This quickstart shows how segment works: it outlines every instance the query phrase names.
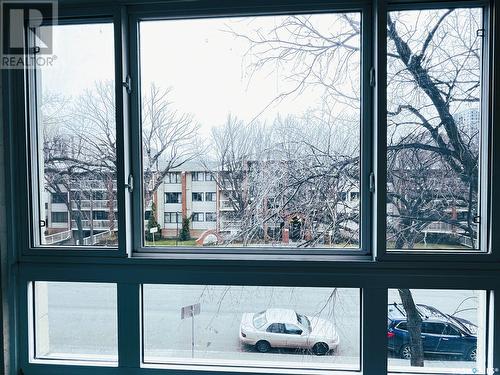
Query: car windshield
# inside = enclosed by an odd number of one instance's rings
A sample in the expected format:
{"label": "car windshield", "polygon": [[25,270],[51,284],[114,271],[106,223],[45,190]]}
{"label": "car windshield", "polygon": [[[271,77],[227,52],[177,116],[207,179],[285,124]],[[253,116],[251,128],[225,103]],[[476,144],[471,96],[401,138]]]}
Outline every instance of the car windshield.
{"label": "car windshield", "polygon": [[298,323],[303,327],[309,332],[311,331],[310,322],[308,318],[304,315],[298,314],[296,314]]}
{"label": "car windshield", "polygon": [[267,322],[266,317],[266,313],[265,311],[261,311],[261,312],[255,314],[253,319],[253,323],[254,325],[257,329],[261,329],[265,326]]}

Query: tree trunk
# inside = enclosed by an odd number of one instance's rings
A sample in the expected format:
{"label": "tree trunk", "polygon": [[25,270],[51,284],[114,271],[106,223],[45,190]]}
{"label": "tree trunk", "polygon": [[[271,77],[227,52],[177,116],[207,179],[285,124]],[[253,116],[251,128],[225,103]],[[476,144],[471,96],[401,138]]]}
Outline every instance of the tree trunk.
{"label": "tree trunk", "polygon": [[407,325],[410,336],[411,365],[411,366],[422,367],[424,366],[424,361],[423,346],[421,334],[421,330],[422,320],[415,304],[410,289],[398,289],[401,300],[407,316]]}

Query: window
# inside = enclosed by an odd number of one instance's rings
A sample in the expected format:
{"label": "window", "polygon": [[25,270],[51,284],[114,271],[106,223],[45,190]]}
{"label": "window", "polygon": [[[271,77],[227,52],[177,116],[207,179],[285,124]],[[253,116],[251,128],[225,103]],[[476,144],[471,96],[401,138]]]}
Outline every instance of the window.
{"label": "window", "polygon": [[[43,202],[46,190],[52,192],[52,203],[65,204],[71,218],[71,230],[67,234],[70,238],[60,237],[56,241],[54,237],[45,238],[51,232],[51,228],[34,227],[34,245],[47,244],[53,246],[91,243],[88,230],[91,226],[92,217],[85,215],[84,211],[90,208],[90,196],[95,189],[109,192],[110,198],[116,194],[116,144],[114,62],[114,35],[112,23],[93,23],[89,24],[66,24],[39,27],[38,33],[52,33],[54,44],[53,48],[57,55],[57,62],[50,66],[42,64],[32,71],[33,85],[38,101],[31,105],[32,118],[37,120],[32,124],[37,130],[38,138],[33,140],[32,147],[33,151],[32,170],[38,171],[38,182],[32,197],[40,197],[40,201],[33,200],[33,212],[41,219],[55,214],[49,204],[47,211]],[[92,244],[117,247],[117,221],[110,219],[102,228],[109,232],[108,240]],[[39,218],[32,221],[39,224]],[[68,191],[70,199],[65,198]]]}
{"label": "window", "polygon": [[51,202],[54,204],[63,203],[64,205],[67,201],[67,197],[68,197],[67,193],[52,193],[51,196]]}
{"label": "window", "polygon": [[392,11],[388,15],[387,96],[387,153],[387,247],[397,249],[458,249],[471,250],[478,249],[479,239],[478,229],[480,173],[481,169],[480,156],[482,133],[482,78],[484,31],[482,8],[441,9]]}
{"label": "window", "polygon": [[68,221],[68,212],[51,212],[51,219],[52,223],[67,223]]}
{"label": "window", "polygon": [[104,211],[93,211],[93,219],[96,220],[108,220],[108,212]]}
{"label": "window", "polygon": [[170,184],[177,184],[181,183],[180,173],[178,172],[168,172],[165,176],[165,183]]}
{"label": "window", "polygon": [[164,215],[164,222],[165,224],[170,223],[179,223],[180,221],[180,213],[178,212],[165,212]]}
{"label": "window", "polygon": [[205,213],[206,222],[216,222],[217,220],[217,214],[214,212],[209,212]]}
{"label": "window", "polygon": [[204,213],[196,212],[195,211],[192,215],[192,221],[195,222],[203,222],[204,220]]}
{"label": "window", "polygon": [[216,193],[214,192],[206,192],[205,195],[205,200],[211,202],[215,202],[216,200]]}
{"label": "window", "polygon": [[293,324],[285,324],[285,333],[288,334],[297,335],[301,335],[303,331],[302,329]]}
{"label": "window", "polygon": [[204,181],[204,172],[193,172],[191,173],[192,179],[192,181]]}
{"label": "window", "polygon": [[[445,367],[447,373],[484,373],[485,365],[485,347],[486,292],[476,290],[414,290],[404,289],[394,290],[390,289],[388,295],[389,299],[388,312],[388,347],[390,352],[388,365],[390,371],[413,371],[412,366],[423,366],[427,372],[435,372],[442,371]],[[413,349],[410,341],[418,340]],[[414,356],[412,362],[407,360]]]}
{"label": "window", "polygon": [[271,323],[266,330],[267,332],[272,333],[276,333],[281,334],[285,333],[285,325],[282,323]]}
{"label": "window", "polygon": [[[146,284],[142,286],[143,296],[142,316],[143,320],[144,360],[146,364],[189,364],[206,363],[212,365],[223,364],[233,366],[245,366],[303,370],[318,369],[359,370],[360,342],[360,289],[330,288],[295,288],[218,285],[166,285]],[[193,314],[180,311],[196,311]]]}
{"label": "window", "polygon": [[168,192],[166,193],[165,194],[165,202],[166,204],[171,203],[181,203],[182,197],[182,193],[176,192]]}
{"label": "window", "polygon": [[500,49],[498,8],[495,1],[422,2],[413,0],[332,2],[200,2],[134,2],[105,0],[102,7],[81,7],[86,0],[60,1],[60,22],[54,28],[56,62],[44,66],[41,53],[34,69],[2,71],[2,102],[6,152],[5,193],[0,183],[0,214],[5,227],[8,289],[1,301],[12,372],[28,374],[114,373],[257,374],[351,375],[424,374],[488,375],[499,367],[498,299],[500,270],[496,218],[498,204],[495,192],[500,154],[495,133],[500,127],[498,98]]}
{"label": "window", "polygon": [[[221,178],[217,183],[224,212],[219,218],[220,239],[217,246],[243,247],[262,246],[271,242],[277,247],[295,248],[360,249],[360,199],[347,203],[339,199],[339,192],[360,191],[361,95],[361,13],[357,12],[338,13],[161,20],[140,19],[139,24],[139,41],[141,93],[143,166],[143,186],[150,187],[153,176],[162,176],[166,168],[174,163],[191,172],[191,183],[204,181],[216,171]],[[161,124],[152,121],[159,116],[171,122]],[[145,208],[155,193],[152,189],[146,196]],[[165,144],[165,149],[154,153],[147,150],[158,149],[157,144]],[[347,42],[336,45],[329,42],[346,38]],[[169,126],[175,126],[180,130],[172,136]],[[169,46],[159,50],[158,44]]]}
{"label": "window", "polygon": [[48,282],[38,281],[33,284],[34,292],[34,298],[35,352],[35,359],[57,359],[86,360],[110,362],[117,362],[118,358],[117,345],[117,309],[116,284],[60,282]]}
{"label": "window", "polygon": [[203,193],[195,192],[193,192],[192,195],[192,201],[195,202],[202,202],[203,200]]}

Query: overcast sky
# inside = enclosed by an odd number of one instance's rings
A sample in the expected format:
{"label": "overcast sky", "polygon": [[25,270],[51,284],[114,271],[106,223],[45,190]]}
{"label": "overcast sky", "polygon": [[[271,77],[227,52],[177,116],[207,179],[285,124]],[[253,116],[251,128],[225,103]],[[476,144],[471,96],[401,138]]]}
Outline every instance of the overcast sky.
{"label": "overcast sky", "polygon": [[[258,116],[260,120],[271,122],[279,114],[285,116],[290,114],[300,116],[311,109],[316,109],[322,105],[323,90],[311,88],[297,96],[289,97],[277,104],[268,105],[281,93],[292,88],[292,83],[283,78],[290,72],[273,65],[260,70],[250,78],[249,59],[244,56],[250,44],[228,32],[230,28],[249,35],[258,29],[266,31],[271,30],[283,17],[270,16],[266,17],[155,21],[142,22],[140,27],[141,79],[144,93],[152,82],[163,89],[172,88],[168,99],[179,112],[191,113],[202,126],[202,132],[207,135],[211,127],[221,125],[230,113],[247,122]],[[56,26],[54,34],[54,51],[57,58],[53,68],[43,68],[43,89],[74,97],[78,95],[86,88],[90,88],[95,81],[113,79],[113,37],[111,23],[94,25]],[[320,29],[326,30],[335,27],[332,14],[312,15],[311,22]],[[345,106],[337,105],[335,109],[339,112],[345,111]]]}

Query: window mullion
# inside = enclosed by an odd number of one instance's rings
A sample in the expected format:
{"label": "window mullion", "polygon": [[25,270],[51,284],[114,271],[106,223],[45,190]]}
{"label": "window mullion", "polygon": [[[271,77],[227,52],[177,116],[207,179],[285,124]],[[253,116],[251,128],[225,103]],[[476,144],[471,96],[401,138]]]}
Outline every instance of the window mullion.
{"label": "window mullion", "polygon": [[139,284],[133,283],[118,283],[117,291],[118,317],[118,349],[119,367],[129,367],[140,368],[142,350],[141,345],[141,319],[140,288]]}
{"label": "window mullion", "polygon": [[131,239],[131,221],[129,218],[131,216],[131,196],[126,186],[130,172],[130,154],[129,150],[130,138],[130,129],[129,125],[130,121],[129,110],[129,94],[121,82],[126,82],[129,68],[127,51],[128,49],[126,14],[123,8],[120,10],[115,11],[114,19],[115,47],[115,71],[116,113],[117,125],[116,129],[117,139],[117,181],[118,215],[118,224],[119,249],[122,254],[130,253],[132,248]]}
{"label": "window mullion", "polygon": [[387,301],[388,297],[387,289],[383,288],[362,288],[362,309],[361,313],[362,325],[361,349],[362,357],[362,371],[363,375],[387,374]]}

